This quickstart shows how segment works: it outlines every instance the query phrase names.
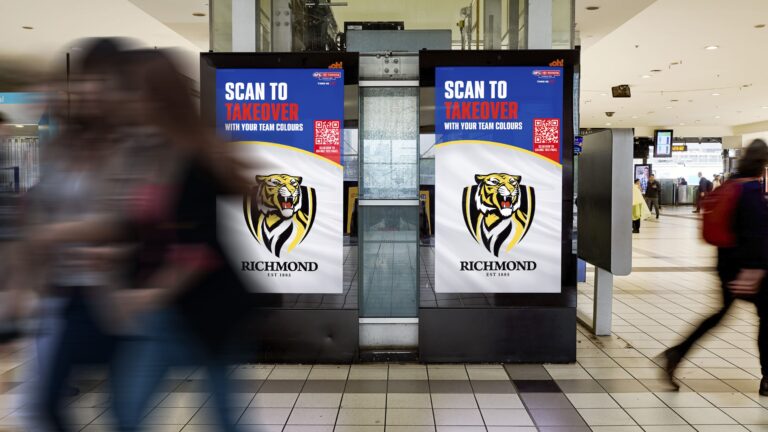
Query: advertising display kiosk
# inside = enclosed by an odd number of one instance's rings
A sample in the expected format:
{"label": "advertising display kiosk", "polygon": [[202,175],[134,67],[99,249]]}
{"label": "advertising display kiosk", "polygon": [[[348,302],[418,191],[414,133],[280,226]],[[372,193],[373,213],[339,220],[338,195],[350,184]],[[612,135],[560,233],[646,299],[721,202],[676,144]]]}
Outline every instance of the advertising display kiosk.
{"label": "advertising display kiosk", "polygon": [[247,287],[253,291],[254,310],[250,336],[262,359],[270,361],[350,361],[357,357],[358,320],[356,294],[351,278],[344,275],[343,219],[344,215],[342,152],[344,122],[356,120],[356,108],[352,105],[345,116],[345,93],[357,84],[358,58],[355,53],[206,53],[201,56],[201,103],[203,119],[228,142],[252,183],[244,197],[219,197],[217,212],[218,231],[228,257]]}
{"label": "advertising display kiosk", "polygon": [[422,116],[434,118],[435,149],[435,236],[433,261],[426,266],[434,272],[434,299],[422,300],[420,312],[420,359],[431,362],[456,361],[565,362],[576,360],[576,260],[572,250],[573,180],[573,71],[578,59],[576,51],[543,51],[479,51],[475,52],[429,51],[420,52],[420,81],[422,88]]}
{"label": "advertising display kiosk", "polygon": [[[381,82],[363,78],[358,53],[206,53],[201,55],[201,109],[204,120],[223,137],[247,171],[250,190],[242,197],[220,197],[217,210],[217,225],[227,256],[253,294],[252,345],[258,354],[248,360],[278,362],[344,362],[394,358],[427,362],[570,362],[576,359],[576,260],[572,247],[573,203],[573,79],[579,55],[574,51],[424,51],[418,54],[418,80]],[[361,353],[363,325],[374,320],[379,326],[418,325],[418,345],[382,347],[400,355]],[[387,186],[391,177],[411,185],[407,201],[414,211],[384,208],[393,200],[359,196],[359,186]],[[376,115],[389,118],[386,108],[414,131],[413,141],[362,127]],[[396,306],[403,295],[414,300],[412,311],[395,310],[383,319],[362,307],[377,290],[388,289],[381,297]],[[384,238],[413,253],[408,258],[387,256]],[[413,276],[413,284],[402,284],[401,271]],[[412,98],[403,96],[405,83],[413,87]],[[377,176],[385,167],[400,176]],[[370,214],[384,211],[381,223]]]}

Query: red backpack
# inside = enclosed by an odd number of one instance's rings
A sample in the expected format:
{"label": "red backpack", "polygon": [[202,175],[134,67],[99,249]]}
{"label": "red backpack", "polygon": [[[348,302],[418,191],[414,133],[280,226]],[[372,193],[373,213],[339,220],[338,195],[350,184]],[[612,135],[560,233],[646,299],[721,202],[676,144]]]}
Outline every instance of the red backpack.
{"label": "red backpack", "polygon": [[701,206],[703,216],[702,231],[703,237],[706,242],[715,246],[727,248],[736,246],[736,234],[733,229],[733,220],[735,213],[741,194],[743,182],[736,179],[726,181],[719,187],[705,196],[702,201]]}

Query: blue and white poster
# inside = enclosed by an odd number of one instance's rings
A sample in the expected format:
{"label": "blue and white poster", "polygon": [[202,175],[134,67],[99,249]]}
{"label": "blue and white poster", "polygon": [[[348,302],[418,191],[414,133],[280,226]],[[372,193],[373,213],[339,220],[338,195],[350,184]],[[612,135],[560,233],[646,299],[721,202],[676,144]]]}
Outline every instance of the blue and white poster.
{"label": "blue and white poster", "polygon": [[559,67],[437,67],[436,72],[435,97],[436,167],[436,216],[435,241],[436,293],[552,293],[561,291],[562,211],[562,164],[561,137],[563,133],[563,69]]}
{"label": "blue and white poster", "polygon": [[235,145],[237,156],[249,166],[255,167],[249,176],[252,182],[250,190],[243,198],[220,198],[218,206],[220,236],[229,256],[254,291],[273,293],[341,293],[343,289],[343,171],[341,163],[341,148],[344,102],[344,78],[342,69],[219,69],[216,78],[216,118],[218,131]]}

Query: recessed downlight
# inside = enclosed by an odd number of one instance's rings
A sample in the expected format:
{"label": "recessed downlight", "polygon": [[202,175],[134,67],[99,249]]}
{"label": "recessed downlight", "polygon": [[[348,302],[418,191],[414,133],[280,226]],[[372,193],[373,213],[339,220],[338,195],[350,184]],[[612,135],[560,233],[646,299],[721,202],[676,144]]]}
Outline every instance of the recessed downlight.
{"label": "recessed downlight", "polygon": [[600,96],[607,96],[607,93],[601,93]]}
{"label": "recessed downlight", "polygon": [[719,49],[719,46],[717,45],[709,45],[705,47],[705,50],[715,50]]}
{"label": "recessed downlight", "polygon": [[720,93],[712,93],[712,96],[720,96]]}
{"label": "recessed downlight", "polygon": [[598,6],[588,6],[587,5],[586,10],[591,11],[595,11],[600,9],[600,7]]}
{"label": "recessed downlight", "polygon": [[35,28],[31,26],[30,26],[22,26],[22,28],[26,30],[31,30]]}
{"label": "recessed downlight", "polygon": [[651,75],[645,74],[646,75],[643,75],[640,77],[644,79],[651,78]]}

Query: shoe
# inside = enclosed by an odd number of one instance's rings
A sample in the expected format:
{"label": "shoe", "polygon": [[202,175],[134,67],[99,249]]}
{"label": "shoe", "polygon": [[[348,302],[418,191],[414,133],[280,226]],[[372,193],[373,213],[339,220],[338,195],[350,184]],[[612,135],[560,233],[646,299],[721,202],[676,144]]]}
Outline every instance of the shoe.
{"label": "shoe", "polygon": [[668,381],[674,391],[679,391],[679,384],[675,383],[674,374],[676,369],[682,359],[682,358],[677,352],[674,348],[670,348],[661,353],[666,360],[666,365],[664,366],[664,370],[667,376]]}
{"label": "shoe", "polygon": [[768,377],[762,377],[759,389],[759,394],[762,396],[768,396]]}

